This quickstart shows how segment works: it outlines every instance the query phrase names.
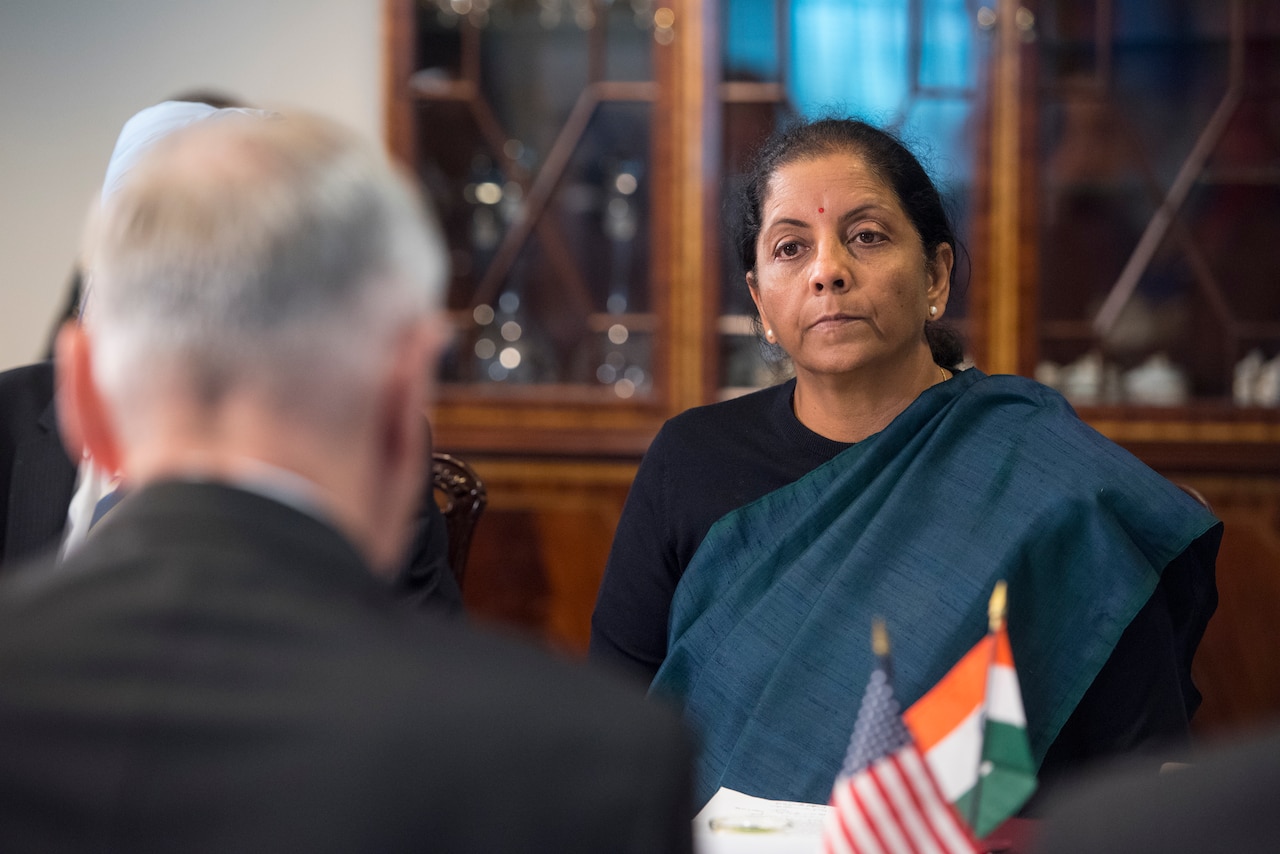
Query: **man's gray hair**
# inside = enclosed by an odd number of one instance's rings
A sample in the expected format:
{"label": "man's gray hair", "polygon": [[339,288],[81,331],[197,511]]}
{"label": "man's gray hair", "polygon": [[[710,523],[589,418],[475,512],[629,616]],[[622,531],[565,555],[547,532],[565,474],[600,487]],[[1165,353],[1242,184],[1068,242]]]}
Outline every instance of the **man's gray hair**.
{"label": "man's gray hair", "polygon": [[445,250],[439,229],[413,188],[376,148],[329,121],[307,115],[267,118],[232,113],[192,124],[155,144],[103,202],[87,229],[84,257],[93,293],[86,322],[94,344],[95,377],[119,417],[164,382],[202,403],[216,404],[228,390],[251,388],[285,408],[328,420],[342,418],[410,323],[437,309],[445,276]]}

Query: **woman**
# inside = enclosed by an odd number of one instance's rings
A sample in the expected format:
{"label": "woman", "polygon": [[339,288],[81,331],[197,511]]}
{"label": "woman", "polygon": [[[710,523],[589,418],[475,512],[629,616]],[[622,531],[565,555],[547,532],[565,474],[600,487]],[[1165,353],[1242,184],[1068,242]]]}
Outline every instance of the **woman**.
{"label": "woman", "polygon": [[869,624],[884,615],[893,634],[896,694],[908,705],[930,688],[984,633],[986,600],[998,579],[1009,581],[1009,631],[1023,689],[1029,736],[1043,784],[1063,768],[1096,756],[1183,740],[1199,697],[1190,681],[1190,660],[1216,601],[1212,571],[1222,527],[1202,506],[1080,421],[1060,395],[1027,379],[959,369],[960,347],[936,324],[946,313],[958,246],[935,187],[914,157],[891,136],[859,121],[825,120],[795,127],[767,143],[747,181],[738,246],[766,339],[782,348],[795,366],[794,380],[740,398],[688,411],[665,424],[642,462],[618,527],[593,619],[591,656],[627,664],[653,679],[653,691],[680,697],[703,744],[697,791],[705,801],[722,785],[769,798],[825,802],[849,741],[860,694],[870,672]]}

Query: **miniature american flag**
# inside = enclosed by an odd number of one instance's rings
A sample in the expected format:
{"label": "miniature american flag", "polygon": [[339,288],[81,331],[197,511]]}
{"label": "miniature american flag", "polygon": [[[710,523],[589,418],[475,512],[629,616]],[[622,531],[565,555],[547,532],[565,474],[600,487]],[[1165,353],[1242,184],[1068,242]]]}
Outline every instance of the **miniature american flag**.
{"label": "miniature american flag", "polygon": [[836,779],[831,798],[833,808],[827,820],[823,848],[825,854],[924,852],[944,854],[973,854],[979,850],[966,826],[942,794],[901,719],[889,678],[888,645],[882,625],[877,623],[874,643],[879,661],[866,690],[855,725],[845,763]]}

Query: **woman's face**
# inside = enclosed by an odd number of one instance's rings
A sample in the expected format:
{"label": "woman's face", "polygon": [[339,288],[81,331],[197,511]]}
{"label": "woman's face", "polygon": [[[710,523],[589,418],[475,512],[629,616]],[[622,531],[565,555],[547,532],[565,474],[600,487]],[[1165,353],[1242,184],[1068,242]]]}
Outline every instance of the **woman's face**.
{"label": "woman's face", "polygon": [[856,154],[838,153],[784,165],[774,174],[762,204],[762,226],[756,242],[756,267],[746,278],[768,335],[790,355],[798,375],[846,373],[869,367],[890,370],[907,365],[929,352],[923,329],[926,320],[941,318],[946,308],[953,257],[950,245],[940,245],[933,264],[927,266],[921,239],[894,193]]}

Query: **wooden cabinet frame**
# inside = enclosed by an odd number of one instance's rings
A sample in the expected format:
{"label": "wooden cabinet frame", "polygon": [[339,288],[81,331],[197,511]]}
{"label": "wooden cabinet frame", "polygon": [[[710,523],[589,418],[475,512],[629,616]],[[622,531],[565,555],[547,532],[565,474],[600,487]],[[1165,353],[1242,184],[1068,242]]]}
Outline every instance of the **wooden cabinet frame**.
{"label": "wooden cabinet frame", "polygon": [[[715,207],[717,203],[718,114],[712,97],[716,67],[714,4],[686,0],[664,4],[674,12],[673,39],[666,45],[654,44],[655,84],[592,83],[600,97],[651,99],[654,105],[652,159],[652,297],[656,339],[653,356],[654,392],[647,400],[619,402],[569,389],[536,387],[481,393],[461,388],[444,388],[434,418],[437,444],[458,453],[601,458],[638,458],[663,421],[675,413],[713,398],[714,377],[715,283],[718,272]],[[415,0],[384,0],[386,121],[388,145],[395,156],[410,164],[417,162],[412,111],[419,100],[435,97],[465,98],[476,84],[477,62],[463,57],[463,76],[441,95],[412,87]],[[530,189],[530,203],[544,201],[551,188],[535,180]],[[580,130],[590,110],[578,109],[569,121]],[[567,157],[566,151],[556,151],[548,158]],[[532,228],[525,220],[517,228]]]}

